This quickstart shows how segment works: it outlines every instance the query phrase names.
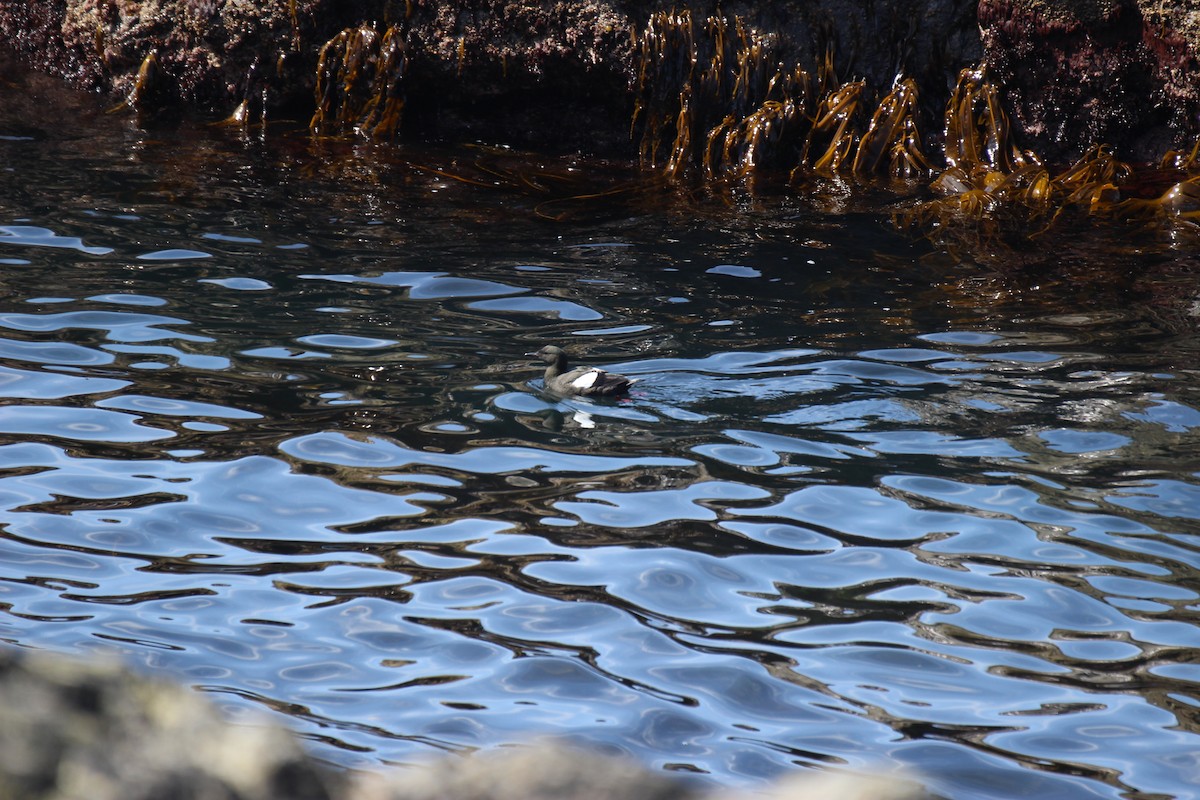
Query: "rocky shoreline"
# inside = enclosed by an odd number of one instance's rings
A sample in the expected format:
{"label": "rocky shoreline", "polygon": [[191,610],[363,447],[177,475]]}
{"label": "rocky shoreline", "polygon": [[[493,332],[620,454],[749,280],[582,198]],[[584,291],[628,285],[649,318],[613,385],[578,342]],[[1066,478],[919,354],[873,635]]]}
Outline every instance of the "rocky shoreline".
{"label": "rocky shoreline", "polygon": [[1200,19],[1180,0],[901,0],[865,5],[850,0],[668,3],[639,0],[367,0],[350,4],[331,0],[141,0],[29,0],[0,4],[0,36],[25,64],[92,91],[135,102],[150,117],[189,112],[216,119],[238,112],[242,120],[305,119],[314,113],[321,49],[345,29],[396,30],[403,45],[404,134],[423,138],[476,139],[530,148],[615,155],[637,151],[628,133],[639,69],[637,40],[655,11],[687,8],[697,20],[716,14],[742,20],[773,47],[781,62],[817,67],[828,52],[842,79],[861,79],[882,94],[901,73],[920,86],[925,117],[938,117],[962,68],[985,64],[1012,116],[1016,138],[1047,159],[1065,164],[1098,142],[1112,145],[1125,160],[1153,162],[1170,149],[1188,146],[1200,132]]}

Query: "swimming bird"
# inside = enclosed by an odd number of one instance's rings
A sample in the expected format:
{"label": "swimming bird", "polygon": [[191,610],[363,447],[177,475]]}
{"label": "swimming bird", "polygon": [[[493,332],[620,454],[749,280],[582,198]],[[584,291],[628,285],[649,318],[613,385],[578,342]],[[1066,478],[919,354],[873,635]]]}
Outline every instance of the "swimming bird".
{"label": "swimming bird", "polygon": [[624,394],[637,379],[615,374],[595,367],[579,367],[568,370],[568,361],[566,352],[557,346],[548,345],[535,352],[526,355],[539,357],[547,366],[544,379],[546,391],[565,396],[616,396]]}

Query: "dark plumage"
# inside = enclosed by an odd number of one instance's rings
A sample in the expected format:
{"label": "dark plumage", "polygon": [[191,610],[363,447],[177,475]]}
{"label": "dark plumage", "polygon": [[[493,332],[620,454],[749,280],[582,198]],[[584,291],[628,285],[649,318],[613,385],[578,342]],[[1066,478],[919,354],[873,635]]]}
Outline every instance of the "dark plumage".
{"label": "dark plumage", "polygon": [[607,372],[599,368],[579,367],[568,370],[567,353],[557,346],[547,345],[535,353],[526,354],[537,357],[547,364],[544,380],[546,390],[555,394],[566,396],[615,396],[624,394],[637,379]]}

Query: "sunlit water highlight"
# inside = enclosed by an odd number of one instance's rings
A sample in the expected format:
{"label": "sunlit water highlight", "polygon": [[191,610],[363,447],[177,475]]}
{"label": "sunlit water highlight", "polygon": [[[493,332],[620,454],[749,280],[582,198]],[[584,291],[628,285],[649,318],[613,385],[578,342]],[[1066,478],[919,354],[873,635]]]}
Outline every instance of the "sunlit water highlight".
{"label": "sunlit water highlight", "polygon": [[[891,230],[885,200],[858,206],[841,193],[690,196],[650,184],[623,191],[628,165],[526,157],[488,149],[354,148],[281,131],[259,137],[196,129],[142,131],[77,99],[52,98],[71,125],[0,115],[0,437],[0,638],[15,645],[72,653],[111,652],[212,694],[235,714],[264,706],[307,738],[320,756],[343,766],[368,767],[555,733],[715,783],[752,786],[800,766],[906,764],[946,798],[1185,797],[1200,781],[1197,522],[1200,518],[1200,337],[1162,307],[1196,259],[1162,240],[1132,245],[1115,236],[1014,274],[936,252]],[[542,396],[539,365],[523,355],[548,341],[641,380],[630,400],[606,404]],[[1140,267],[1162,282],[1111,277]]]}

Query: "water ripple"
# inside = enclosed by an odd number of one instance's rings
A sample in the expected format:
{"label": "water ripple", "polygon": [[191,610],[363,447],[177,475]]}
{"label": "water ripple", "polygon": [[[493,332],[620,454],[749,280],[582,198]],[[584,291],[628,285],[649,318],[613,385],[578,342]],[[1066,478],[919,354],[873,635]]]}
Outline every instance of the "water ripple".
{"label": "water ripple", "polygon": [[114,251],[110,248],[84,245],[82,239],[68,236],[62,236],[49,229],[37,226],[19,225],[0,226],[0,244],[73,249],[88,255],[105,255]]}
{"label": "water ripple", "polygon": [[692,462],[677,458],[628,458],[551,452],[525,447],[493,447],[476,449],[458,453],[448,453],[410,450],[398,443],[372,437],[362,439],[352,438],[343,433],[328,432],[281,442],[280,449],[286,454],[307,460],[344,466],[378,469],[420,465],[446,468],[471,473],[526,472],[541,470],[552,472],[591,472],[604,473],[641,466],[689,466]]}

